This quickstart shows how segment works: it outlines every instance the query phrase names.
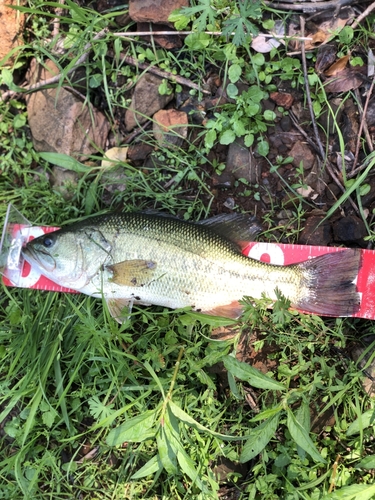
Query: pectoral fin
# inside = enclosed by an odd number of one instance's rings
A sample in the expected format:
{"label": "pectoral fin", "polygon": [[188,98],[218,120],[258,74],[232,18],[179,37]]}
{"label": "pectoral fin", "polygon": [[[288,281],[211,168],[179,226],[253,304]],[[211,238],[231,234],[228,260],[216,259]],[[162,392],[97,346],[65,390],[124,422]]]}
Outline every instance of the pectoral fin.
{"label": "pectoral fin", "polygon": [[118,285],[133,287],[141,287],[152,280],[157,266],[156,262],[136,259],[134,260],[129,260],[106,266],[106,268],[112,272],[111,282],[115,283]]}
{"label": "pectoral fin", "polygon": [[108,308],[111,315],[118,323],[122,324],[130,315],[133,303],[130,299],[108,299],[107,304]]}

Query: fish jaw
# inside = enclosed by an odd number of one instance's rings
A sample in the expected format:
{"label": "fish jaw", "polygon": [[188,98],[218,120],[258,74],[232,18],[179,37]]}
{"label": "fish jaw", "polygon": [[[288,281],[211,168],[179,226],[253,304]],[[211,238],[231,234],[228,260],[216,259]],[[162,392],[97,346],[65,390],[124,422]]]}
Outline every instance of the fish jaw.
{"label": "fish jaw", "polygon": [[22,249],[22,255],[26,262],[28,262],[33,269],[37,269],[40,273],[46,276],[51,275],[56,267],[56,262],[54,258],[49,254],[47,252],[43,253],[43,261],[41,260],[40,255],[36,252],[32,246],[28,245]]}

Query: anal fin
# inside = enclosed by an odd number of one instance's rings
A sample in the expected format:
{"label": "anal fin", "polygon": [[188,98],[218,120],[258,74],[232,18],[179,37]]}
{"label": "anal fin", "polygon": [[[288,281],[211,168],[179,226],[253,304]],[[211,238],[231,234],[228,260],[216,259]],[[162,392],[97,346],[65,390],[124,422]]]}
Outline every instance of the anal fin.
{"label": "anal fin", "polygon": [[213,309],[207,310],[200,310],[201,313],[216,316],[224,317],[233,319],[237,319],[242,314],[243,310],[243,306],[237,301],[230,302],[231,303],[214,307]]}

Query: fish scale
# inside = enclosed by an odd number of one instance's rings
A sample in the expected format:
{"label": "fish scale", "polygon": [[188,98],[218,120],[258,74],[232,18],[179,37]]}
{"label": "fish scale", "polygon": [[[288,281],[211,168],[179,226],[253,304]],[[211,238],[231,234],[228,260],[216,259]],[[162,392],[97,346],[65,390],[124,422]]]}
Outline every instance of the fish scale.
{"label": "fish scale", "polygon": [[276,287],[291,301],[293,307],[318,314],[351,315],[359,308],[359,298],[354,281],[359,269],[360,253],[350,249],[334,254],[328,254],[299,264],[287,266],[277,266],[260,262],[245,256],[241,253],[241,243],[254,237],[250,218],[239,214],[224,215],[198,223],[190,223],[176,218],[151,214],[132,213],[128,214],[111,214],[92,217],[31,241],[22,252],[26,260],[55,282],[95,297],[105,297],[114,316],[121,316],[120,311],[129,301],[141,304],[153,304],[173,308],[190,307],[206,313],[232,317],[240,315],[242,308],[239,302],[244,296],[260,298],[265,294],[271,301],[276,299]]}

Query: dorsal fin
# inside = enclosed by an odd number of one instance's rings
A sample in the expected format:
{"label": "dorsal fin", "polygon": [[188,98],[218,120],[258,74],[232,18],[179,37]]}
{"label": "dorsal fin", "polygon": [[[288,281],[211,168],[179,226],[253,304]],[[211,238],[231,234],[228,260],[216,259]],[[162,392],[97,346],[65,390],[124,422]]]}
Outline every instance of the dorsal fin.
{"label": "dorsal fin", "polygon": [[262,227],[256,217],[243,214],[238,214],[235,213],[231,214],[221,214],[198,222],[198,224],[207,226],[216,233],[230,240],[239,245],[241,249],[245,248],[250,241],[254,241],[257,235],[262,231]]}

